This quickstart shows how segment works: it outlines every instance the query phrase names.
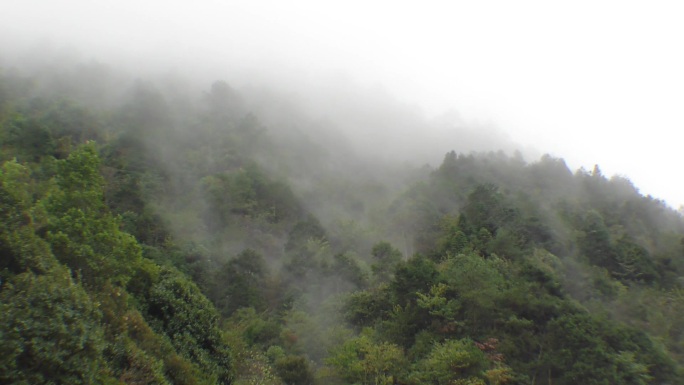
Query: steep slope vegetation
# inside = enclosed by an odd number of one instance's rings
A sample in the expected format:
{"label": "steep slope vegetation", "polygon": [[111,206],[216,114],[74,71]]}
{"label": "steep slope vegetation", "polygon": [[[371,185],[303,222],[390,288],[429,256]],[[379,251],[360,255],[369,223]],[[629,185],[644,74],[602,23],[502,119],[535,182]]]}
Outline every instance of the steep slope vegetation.
{"label": "steep slope vegetation", "polygon": [[[642,196],[626,178],[606,178],[599,170],[571,172],[562,160],[546,156],[529,164],[518,154],[448,152],[438,169],[389,163],[357,148],[328,122],[318,121],[271,97],[260,101],[219,81],[199,95],[173,81],[154,84],[128,78],[93,63],[70,70],[46,68],[36,74],[8,71],[0,77],[0,383],[223,384],[382,384],[651,384],[682,383],[684,359],[684,296],[682,292],[684,224],[680,215],[658,200]],[[371,120],[349,118],[344,124],[382,120],[376,113]],[[255,112],[266,115],[267,127]]]}

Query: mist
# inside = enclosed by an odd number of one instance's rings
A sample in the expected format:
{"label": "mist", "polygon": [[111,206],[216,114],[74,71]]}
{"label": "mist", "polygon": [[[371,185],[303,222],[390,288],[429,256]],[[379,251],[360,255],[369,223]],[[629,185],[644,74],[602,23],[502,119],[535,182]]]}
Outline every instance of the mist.
{"label": "mist", "polygon": [[[574,53],[574,45],[585,41],[585,34],[573,39],[568,30],[550,25],[553,19],[570,28],[558,13],[568,11],[571,18],[583,18],[582,7],[557,9],[536,5],[549,19],[534,20],[534,28],[513,26],[504,14],[509,8],[501,3],[492,8],[436,5],[422,8],[401,3],[390,5],[363,5],[355,2],[326,6],[303,1],[284,5],[277,2],[205,2],[192,6],[177,2],[116,3],[69,1],[57,3],[10,1],[2,17],[0,67],[5,71],[45,79],[33,86],[36,94],[68,95],[102,110],[131,107],[141,92],[158,99],[157,113],[167,117],[149,124],[168,127],[179,133],[174,144],[161,135],[146,141],[147,150],[168,166],[178,162],[178,150],[193,134],[194,121],[183,116],[203,109],[202,95],[211,95],[217,82],[226,85],[234,115],[255,116],[261,139],[272,149],[252,155],[264,169],[277,175],[287,175],[289,184],[326,228],[341,228],[353,222],[367,226],[367,212],[350,210],[355,200],[364,207],[387,206],[388,191],[400,191],[439,165],[450,150],[460,154],[499,152],[533,163],[543,154],[564,158],[571,169],[601,167],[605,175],[618,174],[632,180],[638,190],[677,206],[678,186],[671,176],[674,140],[658,140],[658,132],[677,122],[649,128],[649,139],[639,135],[635,144],[633,128],[624,123],[627,111],[617,111],[605,93],[605,108],[593,104],[588,112],[580,98],[592,99],[592,85],[601,93],[606,91],[606,82],[592,84],[580,72],[561,72],[560,60]],[[345,184],[370,193],[354,197],[332,192]],[[660,121],[644,122],[632,108],[631,117],[643,127]],[[588,88],[579,90],[564,79],[570,76]],[[603,9],[587,20],[595,24],[607,10]],[[177,175],[168,167],[179,186],[190,179]],[[596,68],[603,71],[611,58],[604,56]],[[229,253],[239,252],[245,244],[231,244]],[[552,36],[540,36],[536,28],[547,28]],[[542,49],[560,57],[537,56]],[[415,246],[406,243],[405,252],[411,255]],[[628,8],[625,19],[636,10]]]}
{"label": "mist", "polygon": [[[557,384],[598,381],[609,383],[677,383],[684,372],[682,327],[684,274],[684,209],[672,209],[684,201],[684,186],[679,177],[683,61],[675,52],[684,33],[677,5],[664,4],[646,9],[625,2],[552,5],[542,1],[457,3],[265,1],[139,2],[6,0],[0,8],[0,258],[1,337],[9,370],[0,377],[38,384],[28,376],[66,382],[60,375],[82,378],[83,369],[112,383],[257,383],[279,384],[491,382]],[[87,364],[45,365],[56,345],[61,357],[75,357]],[[82,349],[87,324],[92,326],[93,351]],[[26,346],[51,346],[33,357]]]}
{"label": "mist", "polygon": [[[680,6],[672,2],[650,7],[615,2],[593,3],[579,2],[569,6],[554,6],[534,1],[514,5],[495,1],[472,5],[435,2],[422,7],[402,2],[369,4],[358,2],[319,4],[315,2],[237,1],[225,3],[206,1],[191,5],[180,2],[149,2],[22,1],[4,1],[0,31],[3,60],[57,60],[43,54],[56,49],[59,55],[76,55],[83,61],[95,60],[144,78],[175,72],[199,87],[221,78],[237,88],[267,86],[296,99],[313,119],[333,119],[352,141],[376,144],[387,139],[386,125],[396,130],[390,156],[422,154],[430,136],[445,144],[437,152],[459,147],[458,140],[449,136],[450,126],[462,125],[463,120],[479,131],[488,131],[478,143],[462,143],[467,150],[522,149],[525,154],[549,153],[565,158],[573,168],[601,165],[606,173],[629,176],[643,191],[677,206],[683,201],[684,186],[662,180],[676,172],[677,135],[684,126],[676,111],[682,100],[682,57],[673,48],[681,44]],[[388,94],[401,111],[380,124],[377,116],[354,122],[349,120],[354,103],[373,103],[378,92]],[[447,111],[457,111],[462,121],[441,119]],[[416,119],[442,122],[416,129]],[[422,133],[418,136],[403,132],[409,125]],[[514,145],[506,145],[495,138],[508,137]]]}

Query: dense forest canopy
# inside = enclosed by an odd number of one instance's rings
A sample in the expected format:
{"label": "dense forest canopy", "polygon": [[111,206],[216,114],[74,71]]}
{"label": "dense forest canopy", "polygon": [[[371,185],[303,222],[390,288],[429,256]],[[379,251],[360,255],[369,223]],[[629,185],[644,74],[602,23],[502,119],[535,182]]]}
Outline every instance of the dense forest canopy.
{"label": "dense forest canopy", "polygon": [[[683,384],[684,373],[684,219],[662,201],[643,195],[626,177],[605,177],[600,169],[571,171],[563,160],[549,155],[530,161],[505,140],[458,120],[449,123],[449,137],[421,138],[423,128],[436,124],[383,94],[357,95],[340,112],[329,105],[324,119],[285,94],[255,87],[237,88],[222,80],[200,86],[172,77],[149,79],[131,77],[100,62],[24,68],[6,66],[0,76],[0,384]],[[434,158],[442,159],[436,168],[424,163]],[[444,153],[436,143],[453,147]]]}

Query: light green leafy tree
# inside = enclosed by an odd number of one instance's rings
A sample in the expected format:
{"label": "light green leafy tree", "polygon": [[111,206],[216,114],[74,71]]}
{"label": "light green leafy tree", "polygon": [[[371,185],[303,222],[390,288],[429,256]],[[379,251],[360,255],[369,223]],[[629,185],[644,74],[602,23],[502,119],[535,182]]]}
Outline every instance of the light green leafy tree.
{"label": "light green leafy tree", "polygon": [[[414,383],[428,383],[442,385],[452,384],[459,380],[476,380],[476,376],[482,372],[487,366],[487,360],[485,354],[475,346],[471,340],[448,340],[443,343],[435,344],[428,356],[417,363],[414,371],[411,377]],[[471,383],[484,383],[475,381]]]}
{"label": "light green leafy tree", "polygon": [[360,384],[369,385],[392,384],[404,377],[407,364],[406,359],[401,348],[391,343],[373,341],[370,335],[370,330],[366,330],[361,336],[349,340],[343,344],[326,360],[327,364],[335,368],[339,376],[349,384]]}
{"label": "light green leafy tree", "polygon": [[73,273],[81,278],[85,284],[99,286],[109,280],[116,284],[125,285],[141,258],[141,249],[134,237],[121,230],[121,220],[110,213],[105,205],[103,187],[104,182],[99,172],[100,161],[94,143],[91,142],[78,148],[67,159],[57,162],[58,170],[55,180],[55,187],[43,204],[49,215],[47,238],[56,257],[72,269]]}

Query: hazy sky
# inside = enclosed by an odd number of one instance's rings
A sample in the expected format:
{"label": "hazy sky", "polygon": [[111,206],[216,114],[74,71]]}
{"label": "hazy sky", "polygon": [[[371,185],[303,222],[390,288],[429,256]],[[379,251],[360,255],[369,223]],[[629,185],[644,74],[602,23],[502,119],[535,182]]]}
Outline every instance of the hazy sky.
{"label": "hazy sky", "polygon": [[468,119],[492,121],[518,142],[566,159],[571,167],[600,165],[606,175],[619,174],[629,177],[644,194],[651,194],[677,207],[684,202],[684,179],[679,169],[684,163],[682,144],[684,123],[684,2],[678,1],[391,1],[264,1],[0,0],[0,37],[15,42],[48,34],[53,43],[72,43],[86,48],[96,58],[106,62],[108,53],[125,53],[149,63],[198,60],[210,64],[235,63],[285,77],[294,72],[344,72],[362,84],[381,85],[401,99],[421,105],[429,115],[455,107]]}

